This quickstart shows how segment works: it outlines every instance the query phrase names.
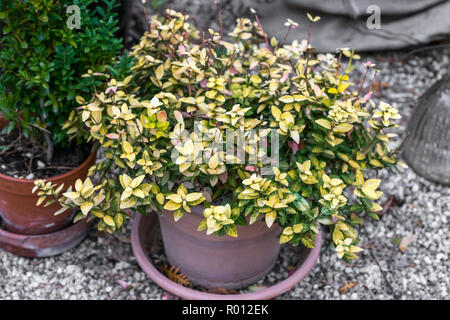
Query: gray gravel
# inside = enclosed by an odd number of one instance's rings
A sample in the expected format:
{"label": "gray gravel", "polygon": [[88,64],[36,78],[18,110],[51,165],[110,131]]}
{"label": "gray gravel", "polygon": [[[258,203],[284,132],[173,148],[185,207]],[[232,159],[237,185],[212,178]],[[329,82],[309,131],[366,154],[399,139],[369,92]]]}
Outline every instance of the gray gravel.
{"label": "gray gravel", "polygon": [[[310,274],[293,289],[281,296],[280,299],[450,299],[450,230],[449,226],[450,208],[450,189],[427,181],[408,169],[402,173],[380,173],[385,182],[380,186],[386,196],[395,195],[395,203],[379,222],[369,220],[361,231],[362,245],[365,249],[358,260],[352,265],[348,265],[339,260],[326,239],[318,263]],[[139,268],[131,250],[128,228],[124,233],[113,236],[102,236],[93,230],[84,242],[74,249],[59,256],[43,259],[31,259],[14,256],[0,249],[0,299],[177,299],[153,283]],[[382,72],[378,79],[389,85],[381,91],[381,97],[399,109],[404,119],[398,131],[403,136],[406,122],[420,94],[445,73],[450,51],[445,49],[416,53],[403,61],[396,60],[402,53],[386,53],[363,57],[363,61],[368,58],[377,63]],[[281,262],[269,276],[260,285],[268,285],[287,274],[286,267],[293,250],[283,250]],[[416,237],[407,247],[405,252],[399,251],[399,240]],[[348,281],[355,285],[344,294],[338,291]]]}

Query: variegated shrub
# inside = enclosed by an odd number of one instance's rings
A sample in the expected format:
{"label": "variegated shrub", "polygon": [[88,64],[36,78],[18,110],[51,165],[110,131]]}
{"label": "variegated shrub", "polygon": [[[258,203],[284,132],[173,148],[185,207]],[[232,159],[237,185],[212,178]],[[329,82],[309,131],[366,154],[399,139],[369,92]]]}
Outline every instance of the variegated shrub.
{"label": "variegated shrub", "polygon": [[[90,170],[90,179],[77,182],[76,189],[65,192],[59,200],[64,208],[80,206],[81,210],[76,219],[94,216],[99,218],[98,229],[110,232],[120,229],[130,210],[143,213],[171,211],[176,221],[190,212],[193,206],[204,204],[204,218],[198,230],[221,235],[237,236],[236,225],[245,225],[263,219],[269,228],[275,223],[282,227],[280,241],[312,247],[321,224],[330,226],[337,255],[347,261],[353,260],[360,249],[354,227],[367,215],[377,218],[376,212],[382,209],[376,202],[383,193],[377,189],[381,181],[370,177],[379,168],[396,166],[397,161],[394,153],[388,150],[387,144],[392,134],[385,129],[396,127],[394,121],[400,117],[395,109],[385,103],[376,105],[363,90],[363,83],[356,86],[350,79],[352,64],[359,56],[346,49],[338,50],[338,56],[317,54],[308,40],[286,44],[268,39],[259,23],[244,18],[238,20],[233,32],[227,36],[212,30],[200,33],[189,21],[188,15],[169,10],[163,15],[153,16],[149,24],[151,28],[142,38],[131,54],[135,59],[131,77],[110,80],[105,90],[97,92],[90,102],[80,99],[81,107],[65,125],[65,129],[83,126],[90,132],[90,139],[103,147],[106,158]],[[270,176],[262,174],[263,160],[270,151],[246,144],[242,151],[244,158],[217,147],[232,129],[249,140],[270,142],[269,130],[275,130],[279,135],[279,150],[270,150],[279,154],[281,160]],[[52,186],[40,181],[40,195],[56,198]],[[251,157],[257,160],[249,165],[245,160]],[[310,17],[311,24],[319,19]]]}

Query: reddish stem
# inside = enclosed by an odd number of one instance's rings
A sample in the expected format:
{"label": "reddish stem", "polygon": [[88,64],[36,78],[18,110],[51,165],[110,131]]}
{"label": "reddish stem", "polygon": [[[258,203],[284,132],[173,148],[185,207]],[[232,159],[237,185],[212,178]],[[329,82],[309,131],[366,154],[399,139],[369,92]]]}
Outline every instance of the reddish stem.
{"label": "reddish stem", "polygon": [[267,47],[270,52],[272,52],[271,47],[269,41],[260,21],[256,12],[254,12],[254,15],[259,27],[261,30],[263,34],[263,36],[265,40]]}
{"label": "reddish stem", "polygon": [[362,82],[358,91],[358,93],[357,97],[359,97],[362,91],[364,83],[365,83],[370,67],[366,67],[366,70],[362,80]]}

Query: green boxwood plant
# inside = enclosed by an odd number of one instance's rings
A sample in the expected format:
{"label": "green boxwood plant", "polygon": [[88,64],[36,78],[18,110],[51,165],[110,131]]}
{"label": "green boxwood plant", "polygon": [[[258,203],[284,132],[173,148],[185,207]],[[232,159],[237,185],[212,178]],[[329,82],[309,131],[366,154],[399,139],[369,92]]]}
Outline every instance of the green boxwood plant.
{"label": "green boxwood plant", "polygon": [[[54,146],[58,145],[67,146],[67,134],[62,126],[70,116],[71,112],[77,107],[76,96],[91,96],[94,84],[99,84],[102,75],[120,52],[122,46],[121,39],[115,37],[117,18],[113,10],[116,6],[115,0],[13,0],[0,0],[0,112],[11,122],[5,131],[20,127],[24,136],[38,142],[45,147],[48,162],[51,158]],[[80,28],[74,28],[69,24],[74,18],[75,11],[66,11],[68,7],[76,5],[79,9]]]}

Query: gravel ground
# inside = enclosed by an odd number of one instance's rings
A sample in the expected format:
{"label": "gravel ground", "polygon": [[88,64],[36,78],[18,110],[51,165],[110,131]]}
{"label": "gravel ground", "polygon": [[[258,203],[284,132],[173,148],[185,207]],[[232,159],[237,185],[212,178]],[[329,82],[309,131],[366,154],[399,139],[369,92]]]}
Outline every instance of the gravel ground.
{"label": "gravel ground", "polygon": [[[318,263],[307,277],[293,289],[278,298],[283,299],[449,299],[450,295],[450,189],[427,181],[418,176],[412,170],[408,169],[401,173],[382,172],[384,197],[395,196],[394,204],[382,217],[380,221],[368,221],[360,231],[364,250],[354,265],[348,265],[339,260],[326,238]],[[129,237],[129,227],[124,233],[113,236],[103,236],[93,230],[85,241],[77,247],[59,256],[43,259],[31,259],[14,256],[0,249],[0,299],[178,299],[157,286],[141,271],[132,253]],[[405,59],[399,60],[407,51],[382,53],[374,55],[363,55],[363,61],[370,58],[382,70],[377,79],[380,90],[376,96],[390,103],[401,111],[403,120],[398,131],[400,135],[397,144],[404,135],[406,123],[420,95],[446,72],[446,67],[449,63],[450,49],[436,49],[411,55]],[[292,250],[284,249],[279,263],[260,285],[268,285],[287,275],[287,267],[292,259]],[[411,240],[404,253],[398,248],[402,239]]]}

